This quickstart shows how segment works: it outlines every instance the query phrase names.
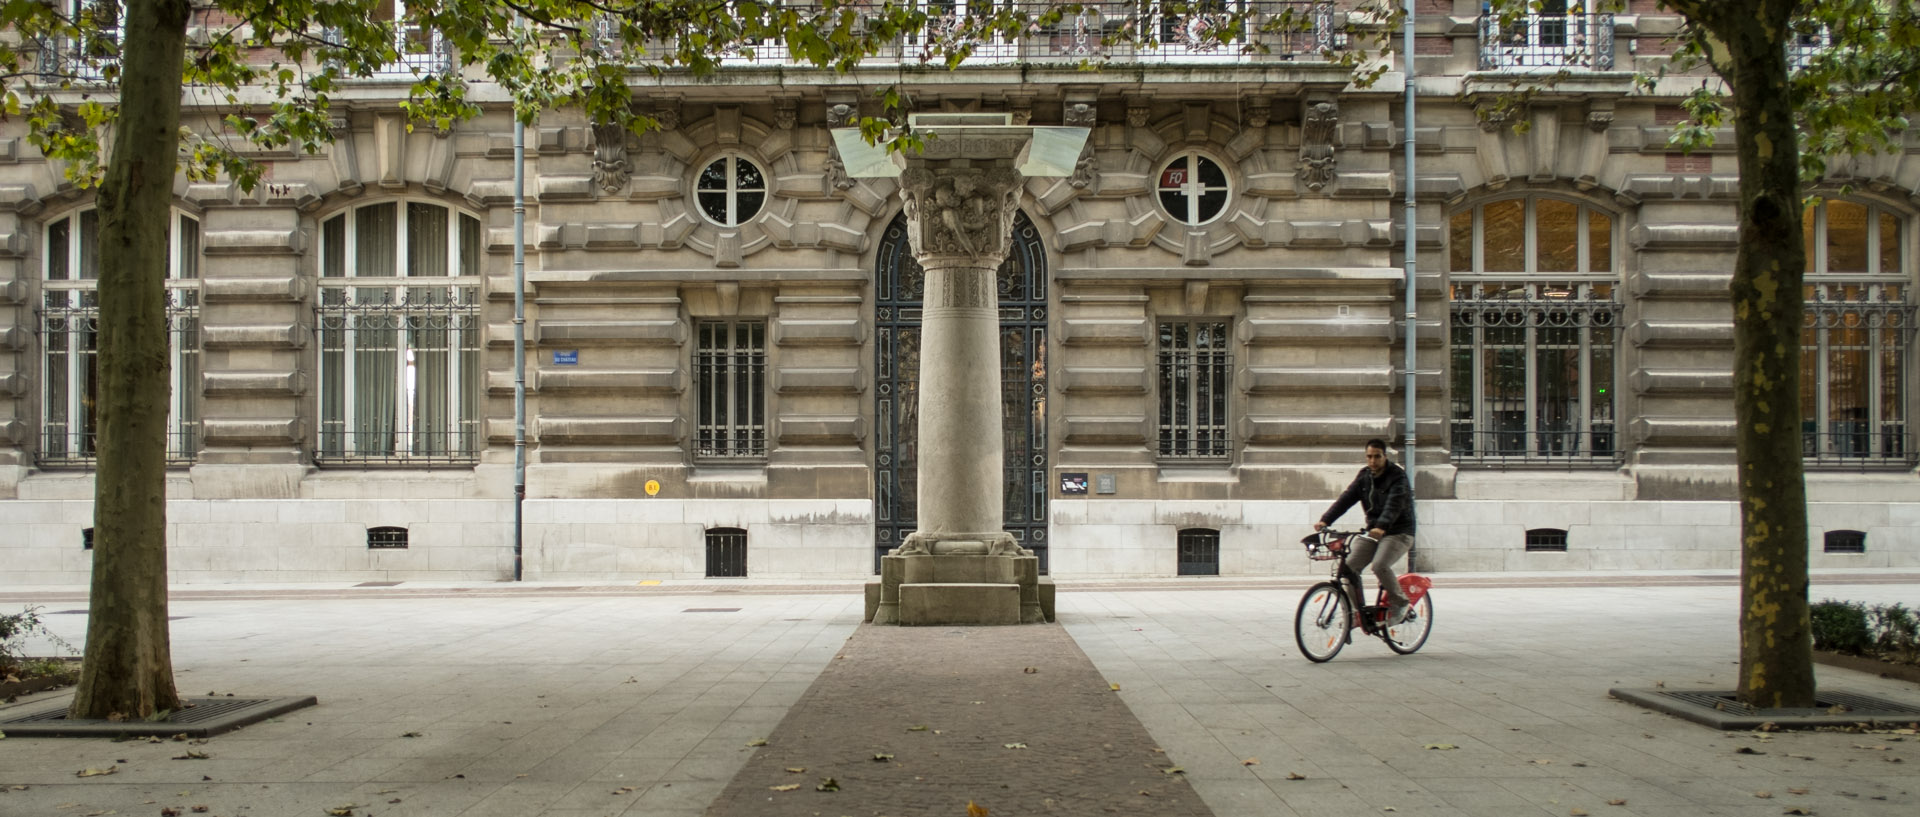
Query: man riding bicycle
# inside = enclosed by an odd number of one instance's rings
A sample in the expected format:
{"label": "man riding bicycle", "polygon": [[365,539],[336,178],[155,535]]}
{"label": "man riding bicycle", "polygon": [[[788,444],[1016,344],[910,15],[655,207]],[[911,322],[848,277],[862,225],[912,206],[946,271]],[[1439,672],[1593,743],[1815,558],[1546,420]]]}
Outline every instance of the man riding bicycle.
{"label": "man riding bicycle", "polygon": [[[1369,538],[1355,537],[1349,541],[1350,552],[1345,563],[1357,573],[1369,568],[1390,597],[1388,624],[1397,624],[1405,620],[1410,603],[1392,567],[1410,551],[1414,543],[1415,519],[1411,487],[1404,469],[1386,459],[1386,442],[1376,438],[1366,442],[1366,466],[1313,527],[1317,532],[1334,522],[1357,502],[1363,507]],[[1365,604],[1363,598],[1353,598],[1353,609],[1357,610]]]}

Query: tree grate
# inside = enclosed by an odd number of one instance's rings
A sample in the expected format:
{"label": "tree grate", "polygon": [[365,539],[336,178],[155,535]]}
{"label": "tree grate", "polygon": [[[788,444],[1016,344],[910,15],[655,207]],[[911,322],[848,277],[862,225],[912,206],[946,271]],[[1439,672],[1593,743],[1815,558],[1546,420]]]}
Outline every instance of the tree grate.
{"label": "tree grate", "polygon": [[317,703],[313,696],[283,697],[196,697],[184,699],[186,706],[161,721],[110,721],[102,719],[67,719],[67,701],[30,709],[24,706],[0,711],[0,731],[11,737],[59,737],[170,736],[207,737],[226,732]]}
{"label": "tree grate", "polygon": [[1920,706],[1867,695],[1836,690],[1818,692],[1815,708],[1755,708],[1739,701],[1732,691],[1705,690],[1622,689],[1609,690],[1614,698],[1722,730],[1754,729],[1768,723],[1780,729],[1806,729],[1867,723],[1920,723]]}

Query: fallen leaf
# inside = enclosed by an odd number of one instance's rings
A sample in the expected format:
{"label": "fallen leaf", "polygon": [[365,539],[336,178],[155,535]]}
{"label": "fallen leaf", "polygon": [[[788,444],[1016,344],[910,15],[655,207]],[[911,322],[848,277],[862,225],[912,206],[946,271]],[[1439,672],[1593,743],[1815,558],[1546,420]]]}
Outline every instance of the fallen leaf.
{"label": "fallen leaf", "polygon": [[1577,807],[1570,809],[1570,817],[1588,817],[1589,812]]}
{"label": "fallen leaf", "polygon": [[762,747],[768,745],[768,741],[763,738],[757,738],[746,742],[745,747]]}
{"label": "fallen leaf", "polygon": [[1450,743],[1434,743],[1424,745],[1423,749],[1430,750],[1453,750],[1458,748],[1458,746]]}
{"label": "fallen leaf", "polygon": [[1385,812],[1397,812],[1396,807],[1388,806],[1381,809]]}
{"label": "fallen leaf", "polygon": [[785,770],[788,773],[804,773],[807,769],[804,767],[786,767]]}
{"label": "fallen leaf", "polygon": [[1028,748],[1027,744],[1023,743],[1008,743],[1003,744],[1003,748],[1010,749],[1023,750]]}
{"label": "fallen leaf", "polygon": [[929,727],[925,725],[915,725],[907,728],[907,731],[914,732],[921,732],[928,731]]}
{"label": "fallen leaf", "polygon": [[110,766],[103,768],[95,768],[91,767],[75,773],[77,777],[87,777],[109,775],[117,772],[117,766]]}
{"label": "fallen leaf", "polygon": [[1023,671],[1024,674],[1036,674],[1040,671],[1035,667],[1026,667]]}
{"label": "fallen leaf", "polygon": [[1899,763],[1904,762],[1903,758],[1891,756],[1882,758],[1885,761],[1891,763]]}
{"label": "fallen leaf", "polygon": [[988,817],[990,811],[985,807],[980,806],[969,799],[967,806],[967,813],[968,817]]}
{"label": "fallen leaf", "polygon": [[1178,766],[1169,767],[1162,770],[1162,773],[1167,775],[1184,774],[1185,770],[1181,767]]}
{"label": "fallen leaf", "polygon": [[352,817],[354,808],[358,805],[349,804],[349,805],[324,809],[327,814],[332,817]]}
{"label": "fallen leaf", "polygon": [[823,779],[816,787],[816,791],[827,792],[840,791],[840,786],[835,778],[828,777]]}
{"label": "fallen leaf", "polygon": [[184,755],[171,757],[175,760],[199,760],[210,759],[210,755],[202,751],[189,749]]}
{"label": "fallen leaf", "polygon": [[1766,753],[1747,746],[1742,746],[1735,750],[1735,754],[1752,755],[1765,755]]}
{"label": "fallen leaf", "polygon": [[781,792],[785,792],[798,790],[802,784],[795,783],[769,787],[772,791]]}
{"label": "fallen leaf", "polygon": [[1110,683],[1110,691],[1121,691],[1121,686],[1117,683]]}
{"label": "fallen leaf", "polygon": [[1805,795],[1809,794],[1809,789],[1805,788],[1791,788],[1791,787],[1786,790],[1789,794],[1798,795]]}
{"label": "fallen leaf", "polygon": [[1536,765],[1550,765],[1553,761],[1550,759],[1535,759],[1529,762]]}
{"label": "fallen leaf", "polygon": [[1793,815],[1813,815],[1816,813],[1810,809],[1803,807],[1793,807],[1785,810],[1782,814]]}
{"label": "fallen leaf", "polygon": [[1814,760],[1815,758],[1811,756],[1789,753],[1785,757],[1804,760]]}
{"label": "fallen leaf", "polygon": [[1870,746],[1858,744],[1853,744],[1853,748],[1874,751],[1889,751],[1890,747],[1884,745]]}
{"label": "fallen leaf", "polygon": [[1250,757],[1242,761],[1242,766],[1250,766],[1259,765],[1259,759]]}
{"label": "fallen leaf", "polygon": [[180,812],[177,808],[163,807],[160,813],[162,817],[179,817]]}
{"label": "fallen leaf", "polygon": [[894,755],[886,753],[875,753],[871,759],[875,762],[889,762],[894,759]]}
{"label": "fallen leaf", "polygon": [[422,733],[415,731],[410,731],[400,735],[404,738],[414,738],[423,737]]}
{"label": "fallen leaf", "polygon": [[1762,799],[1770,799],[1774,796],[1771,791],[1763,790],[1755,792],[1754,797]]}
{"label": "fallen leaf", "polygon": [[1627,804],[1627,800],[1623,798],[1609,799],[1606,804],[1613,806],[1623,806]]}
{"label": "fallen leaf", "polygon": [[616,795],[632,793],[636,791],[636,787],[626,786],[618,788],[612,793]]}

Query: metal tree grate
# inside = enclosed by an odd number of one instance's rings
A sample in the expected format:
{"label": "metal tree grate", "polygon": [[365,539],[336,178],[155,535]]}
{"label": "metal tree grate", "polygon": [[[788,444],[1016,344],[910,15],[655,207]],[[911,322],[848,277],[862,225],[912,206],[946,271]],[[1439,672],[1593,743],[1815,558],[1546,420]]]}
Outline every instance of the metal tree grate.
{"label": "metal tree grate", "polygon": [[1815,708],[1754,708],[1737,700],[1734,692],[1718,690],[1614,689],[1609,693],[1616,698],[1721,730],[1753,729],[1767,723],[1781,729],[1805,729],[1876,722],[1920,723],[1920,706],[1862,694],[1839,691],[1822,691],[1817,694]]}
{"label": "metal tree grate", "polygon": [[222,733],[317,703],[313,696],[285,697],[200,697],[183,699],[184,706],[161,721],[112,721],[101,719],[68,719],[66,701],[54,706],[16,713],[10,710],[0,711],[0,731],[14,737],[65,737],[168,736],[184,734],[190,737],[206,737]]}

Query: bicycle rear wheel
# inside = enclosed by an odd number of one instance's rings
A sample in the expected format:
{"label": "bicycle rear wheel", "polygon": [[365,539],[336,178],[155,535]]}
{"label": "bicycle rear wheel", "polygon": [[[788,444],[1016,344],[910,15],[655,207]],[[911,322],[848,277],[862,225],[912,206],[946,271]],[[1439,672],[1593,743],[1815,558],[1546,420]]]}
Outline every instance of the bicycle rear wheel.
{"label": "bicycle rear wheel", "polygon": [[1331,582],[1322,582],[1311,587],[1301,600],[1296,615],[1296,643],[1305,657],[1316,663],[1328,661],[1337,655],[1347,642],[1352,620],[1349,601],[1345,592],[1339,585]]}
{"label": "bicycle rear wheel", "polygon": [[1403,621],[1386,628],[1383,637],[1390,649],[1399,654],[1410,654],[1420,649],[1429,637],[1433,621],[1432,594],[1428,592],[1422,596],[1420,600],[1412,605],[1409,616]]}

